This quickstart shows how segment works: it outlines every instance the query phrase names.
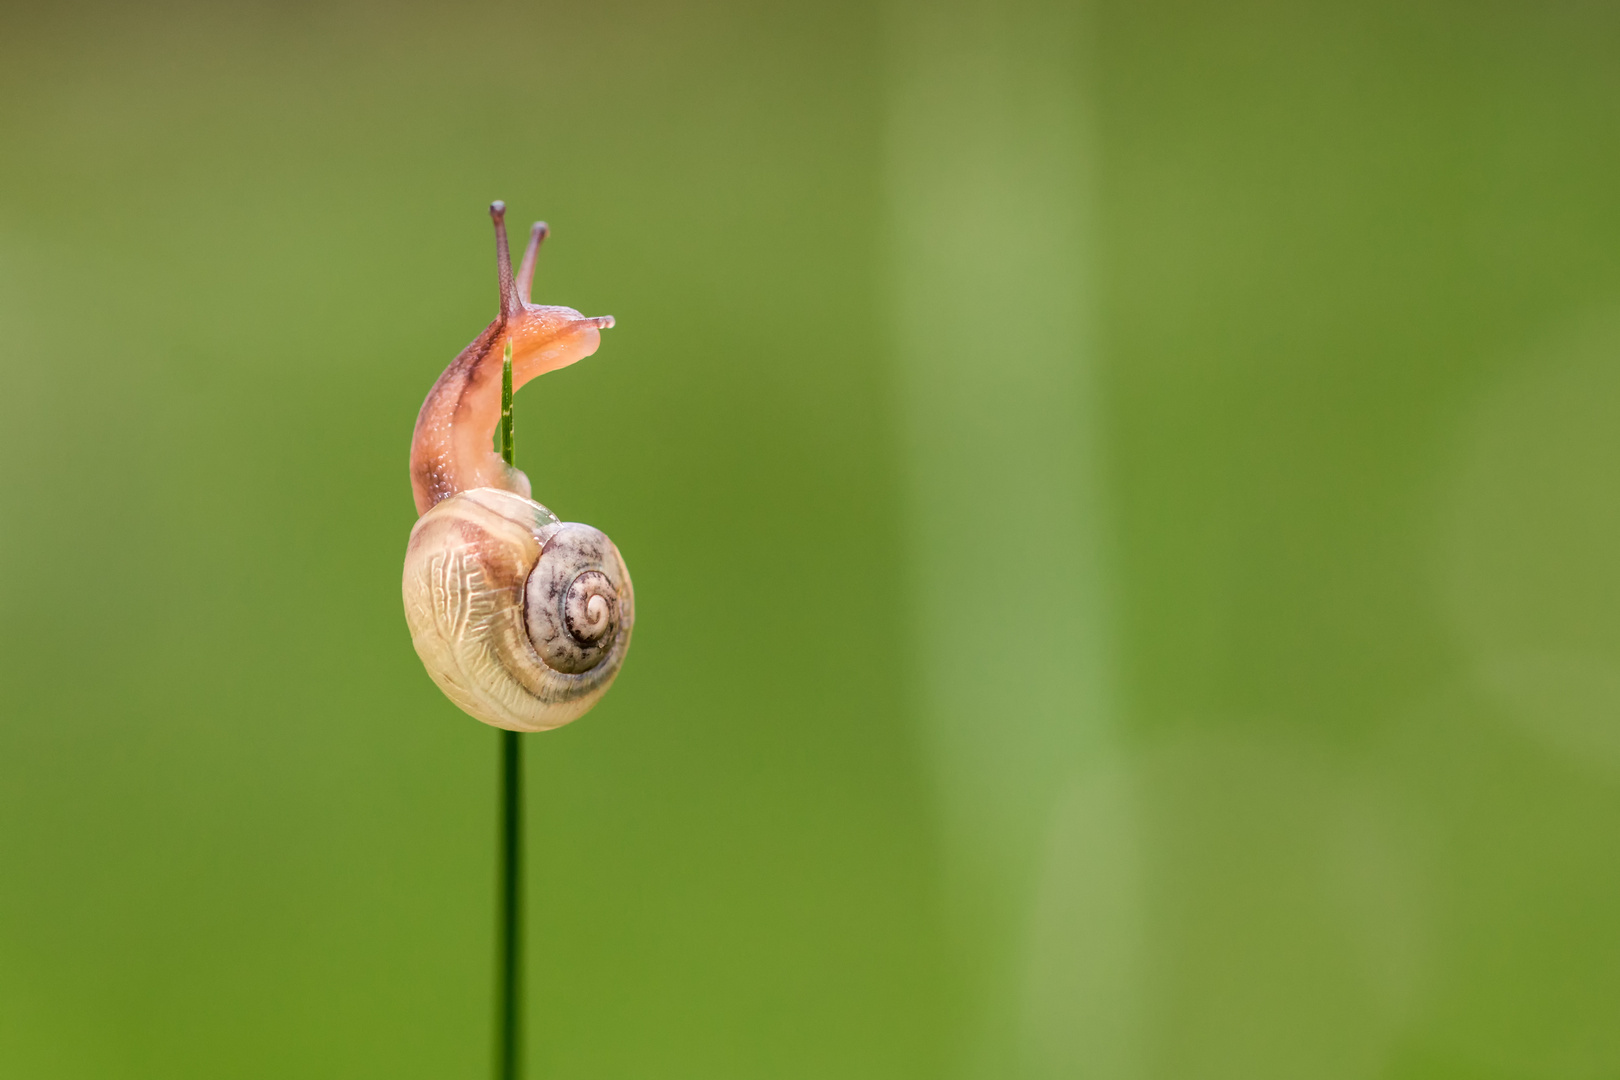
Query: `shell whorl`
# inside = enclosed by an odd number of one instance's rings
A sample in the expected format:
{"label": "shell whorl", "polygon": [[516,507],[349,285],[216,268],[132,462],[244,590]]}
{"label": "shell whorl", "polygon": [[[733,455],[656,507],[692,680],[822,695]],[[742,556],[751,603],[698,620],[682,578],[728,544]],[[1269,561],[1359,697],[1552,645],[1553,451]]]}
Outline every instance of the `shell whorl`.
{"label": "shell whorl", "polygon": [[621,617],[619,593],[613,581],[601,568],[618,561],[617,551],[605,535],[587,525],[563,524],[546,540],[541,559],[526,583],[526,625],[531,639],[543,661],[553,670],[569,674],[583,674],[597,668],[609,654],[618,636]]}
{"label": "shell whorl", "polygon": [[627,653],[634,619],[633,589],[627,568],[614,545],[603,533],[587,525],[560,522],[548,509],[515,493],[495,488],[474,488],[438,502],[414,525],[406,554],[403,597],[414,646],[436,684],[464,711],[493,726],[522,731],[546,730],[566,724],[588,711],[612,683]]}

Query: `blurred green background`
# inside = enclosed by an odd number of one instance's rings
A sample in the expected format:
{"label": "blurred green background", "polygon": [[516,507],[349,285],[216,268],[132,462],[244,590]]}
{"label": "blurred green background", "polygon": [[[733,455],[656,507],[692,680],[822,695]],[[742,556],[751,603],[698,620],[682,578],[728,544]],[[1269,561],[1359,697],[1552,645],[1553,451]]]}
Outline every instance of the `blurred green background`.
{"label": "blurred green background", "polygon": [[0,8],[0,878],[0,1077],[484,1077],[491,1046],[496,735],[442,699],[410,650],[397,590],[412,508],[405,458],[415,412],[437,373],[496,311],[488,201],[552,223],[535,297],[619,319],[597,355],[519,396],[517,454],[547,506],[608,531],[635,572],[640,616],[632,658],[606,702],[580,724],[530,739],[529,1042],[533,1077],[1349,1078],[1507,1080],[1620,1076],[1620,7],[1587,2],[833,3],[790,6],[714,1],[470,8],[293,4]]}

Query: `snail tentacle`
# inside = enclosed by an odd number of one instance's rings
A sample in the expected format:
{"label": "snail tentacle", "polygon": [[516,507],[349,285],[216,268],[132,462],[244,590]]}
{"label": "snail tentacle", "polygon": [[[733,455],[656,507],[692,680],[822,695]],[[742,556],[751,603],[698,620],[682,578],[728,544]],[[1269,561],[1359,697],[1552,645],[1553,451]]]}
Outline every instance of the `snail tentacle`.
{"label": "snail tentacle", "polygon": [[531,226],[530,235],[516,279],[519,298],[525,304],[530,303],[533,278],[537,260],[537,255],[540,245],[550,232],[546,222],[538,221]]}

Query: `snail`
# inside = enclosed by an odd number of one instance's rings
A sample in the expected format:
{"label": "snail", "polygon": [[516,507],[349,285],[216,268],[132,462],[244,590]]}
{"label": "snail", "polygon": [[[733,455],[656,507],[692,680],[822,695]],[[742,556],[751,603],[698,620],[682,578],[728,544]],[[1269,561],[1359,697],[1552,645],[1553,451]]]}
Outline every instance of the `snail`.
{"label": "snail", "polygon": [[433,680],[457,706],[484,723],[514,731],[549,731],[585,714],[608,690],[625,658],[634,620],[633,588],[627,568],[612,541],[591,526],[564,522],[531,497],[530,480],[491,449],[501,410],[503,353],[510,344],[513,388],[593,354],[613,317],[586,317],[571,308],[529,303],[536,256],[548,227],[534,224],[518,273],[513,277],[502,202],[490,208],[495,228],[501,313],[445,370],[429,392],[416,421],[410,455],[411,484],[419,517],[411,532],[404,563],[403,601],[414,647]]}

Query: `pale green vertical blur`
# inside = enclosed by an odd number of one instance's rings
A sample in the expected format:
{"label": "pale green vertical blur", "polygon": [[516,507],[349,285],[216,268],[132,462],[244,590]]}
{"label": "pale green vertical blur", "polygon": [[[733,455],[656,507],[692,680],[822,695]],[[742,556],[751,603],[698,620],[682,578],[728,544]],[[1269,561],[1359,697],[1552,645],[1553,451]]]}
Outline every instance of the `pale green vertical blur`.
{"label": "pale green vertical blur", "polygon": [[[1620,518],[1620,352],[1613,313],[1620,290],[1620,12],[1611,5],[1500,3],[1240,3],[1100,5],[1095,17],[1099,319],[1114,541],[1122,753],[1077,801],[1090,834],[1065,872],[1077,890],[1110,880],[1122,845],[1101,832],[1128,796],[1141,896],[1113,940],[1137,942],[1139,1002],[1119,1069],[1093,1070],[1080,1043],[1070,1075],[1491,1080],[1611,1076],[1620,1064],[1620,772],[1616,768]],[[1052,1022],[1090,1023],[1073,975],[1042,1006]]]}
{"label": "pale green vertical blur", "polygon": [[1010,1076],[1025,1065],[1024,983],[1053,926],[1035,919],[1039,885],[1065,790],[1105,747],[1110,728],[1102,540],[1105,528],[1096,458],[1090,167],[1081,9],[1072,3],[893,3],[889,8],[886,172],[901,459],[905,478],[908,661],[923,743],[933,768],[945,850],[946,894],[968,998],[955,1075]]}

